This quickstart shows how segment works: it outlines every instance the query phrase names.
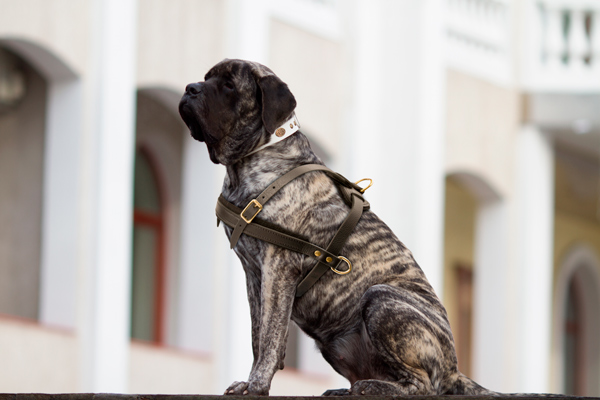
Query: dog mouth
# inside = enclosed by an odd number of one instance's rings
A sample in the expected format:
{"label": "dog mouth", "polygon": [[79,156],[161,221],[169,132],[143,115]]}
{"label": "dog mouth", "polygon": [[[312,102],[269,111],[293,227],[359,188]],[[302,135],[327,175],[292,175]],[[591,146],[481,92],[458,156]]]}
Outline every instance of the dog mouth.
{"label": "dog mouth", "polygon": [[206,143],[210,158],[213,163],[218,164],[219,162],[217,158],[217,147],[219,140],[208,133],[208,129],[206,129],[202,126],[201,109],[193,100],[198,100],[190,98],[186,95],[184,95],[181,100],[179,106],[179,112],[182,119],[190,131],[191,136],[196,140]]}
{"label": "dog mouth", "polygon": [[199,113],[198,107],[194,105],[187,95],[184,95],[181,100],[179,106],[179,112],[182,119],[190,131],[192,137],[196,140],[209,144],[213,144],[217,141],[210,136],[202,126],[198,113]]}

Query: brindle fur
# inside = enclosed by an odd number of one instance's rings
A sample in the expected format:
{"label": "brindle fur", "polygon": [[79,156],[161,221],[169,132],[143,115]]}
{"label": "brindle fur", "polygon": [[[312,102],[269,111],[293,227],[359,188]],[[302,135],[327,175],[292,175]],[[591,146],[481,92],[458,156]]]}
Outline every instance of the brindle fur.
{"label": "brindle fur", "polygon": [[[352,261],[353,271],[344,277],[328,271],[303,297],[295,298],[295,287],[314,265],[315,260],[242,234],[234,250],[240,259],[246,274],[248,296],[251,312],[254,362],[247,382],[234,382],[225,393],[267,395],[274,373],[282,368],[290,318],[314,340],[326,360],[351,383],[351,388],[328,391],[329,395],[352,394],[384,395],[493,394],[458,371],[453,339],[446,312],[411,253],[385,224],[372,211],[366,211],[340,253]],[[203,82],[188,85],[180,104],[180,112],[195,139],[206,142],[212,162],[226,165],[227,173],[221,190],[226,199],[239,207],[244,207],[275,179],[299,165],[322,162],[313,152],[306,137],[298,132],[285,140],[246,157],[254,149],[267,142],[273,131],[293,113],[296,103],[288,87],[267,68],[259,64],[240,60],[225,60],[209,70]],[[312,243],[325,247],[349,211],[332,180],[321,172],[310,172],[292,181],[271,199],[259,215],[260,219],[302,236]],[[232,229],[225,227],[228,238]]]}

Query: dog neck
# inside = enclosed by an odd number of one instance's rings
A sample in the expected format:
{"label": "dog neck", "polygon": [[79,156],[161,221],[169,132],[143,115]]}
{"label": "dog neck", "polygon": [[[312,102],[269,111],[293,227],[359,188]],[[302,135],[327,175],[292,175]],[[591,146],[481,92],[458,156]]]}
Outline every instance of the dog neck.
{"label": "dog neck", "polygon": [[248,157],[244,157],[234,164],[226,166],[227,172],[223,183],[222,194],[231,202],[235,203],[238,198],[240,204],[247,204],[248,198],[258,194],[264,187],[284,173],[300,165],[313,163],[322,164],[321,160],[312,152],[308,139],[300,132],[296,132],[284,143],[266,148]]}
{"label": "dog neck", "polygon": [[244,157],[246,157],[259,151],[265,148],[273,145],[287,138],[299,130],[300,125],[296,116],[294,112],[291,117],[281,125],[277,128],[271,136],[268,142],[249,153]]}

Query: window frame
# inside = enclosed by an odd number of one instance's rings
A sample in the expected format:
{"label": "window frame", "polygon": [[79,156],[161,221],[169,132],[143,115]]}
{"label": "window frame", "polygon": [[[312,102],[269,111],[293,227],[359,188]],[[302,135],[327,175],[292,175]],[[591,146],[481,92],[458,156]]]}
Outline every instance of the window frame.
{"label": "window frame", "polygon": [[[153,315],[152,338],[151,343],[162,345],[166,345],[166,286],[167,282],[166,277],[166,205],[166,198],[165,187],[159,165],[156,158],[152,153],[153,152],[141,143],[136,146],[135,162],[137,162],[138,155],[144,157],[149,166],[154,179],[159,200],[159,212],[156,214],[136,209],[135,204],[133,206],[133,230],[137,226],[151,227],[156,229],[155,247],[154,284],[154,299],[152,311]],[[132,271],[133,273],[133,255],[132,257]],[[131,308],[132,316],[133,314],[133,304]],[[134,277],[132,273],[132,285]],[[134,175],[134,186],[135,184],[135,173]],[[136,339],[132,337],[132,340],[142,340]]]}

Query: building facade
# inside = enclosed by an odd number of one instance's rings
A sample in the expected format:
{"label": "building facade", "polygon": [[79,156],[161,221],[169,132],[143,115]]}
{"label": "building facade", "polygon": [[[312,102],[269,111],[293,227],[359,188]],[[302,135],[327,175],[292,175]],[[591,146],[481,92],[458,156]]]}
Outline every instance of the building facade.
{"label": "building facade", "polygon": [[[376,184],[366,194],[374,210],[412,251],[448,310],[462,371],[490,389],[505,392],[552,392],[600,396],[600,0],[119,0],[0,0],[0,360],[0,392],[220,393],[234,380],[245,380],[252,364],[249,315],[243,271],[212,214],[224,173],[224,167],[210,164],[204,144],[193,141],[178,115],[177,104],[186,84],[201,80],[210,67],[224,58],[245,58],[265,63],[287,83],[298,100],[297,115],[316,152],[333,168],[351,179],[372,178]],[[276,374],[270,394],[313,395],[348,384],[325,363],[310,340],[291,324],[285,369]]]}

